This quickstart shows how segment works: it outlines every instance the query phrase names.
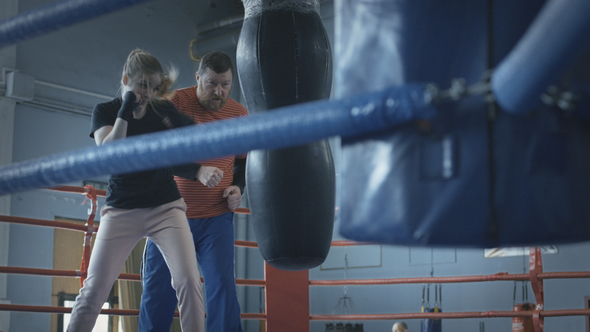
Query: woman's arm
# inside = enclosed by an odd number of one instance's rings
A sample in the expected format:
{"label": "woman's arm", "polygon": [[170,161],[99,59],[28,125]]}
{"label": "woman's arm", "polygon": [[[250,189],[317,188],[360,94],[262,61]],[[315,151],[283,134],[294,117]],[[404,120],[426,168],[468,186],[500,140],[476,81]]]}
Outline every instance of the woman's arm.
{"label": "woman's arm", "polygon": [[114,126],[104,126],[95,131],[94,134],[95,141],[98,146],[108,142],[113,141],[117,139],[126,138],[128,122],[118,117],[115,122]]}
{"label": "woman's arm", "polygon": [[127,91],[122,98],[122,104],[118,112],[117,117],[113,126],[109,125],[102,126],[94,132],[95,141],[97,145],[101,145],[105,143],[119,139],[126,138],[127,133],[128,121],[133,117],[133,113],[137,106],[137,97],[135,93],[131,91]]}

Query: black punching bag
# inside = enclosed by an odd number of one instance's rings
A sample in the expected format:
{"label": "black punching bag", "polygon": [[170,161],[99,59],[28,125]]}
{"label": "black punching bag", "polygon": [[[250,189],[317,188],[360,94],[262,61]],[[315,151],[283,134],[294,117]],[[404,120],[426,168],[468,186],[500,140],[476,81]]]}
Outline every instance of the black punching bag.
{"label": "black punching bag", "polygon": [[[255,236],[263,258],[272,266],[278,269],[293,271],[310,269],[323,263],[330,249],[335,211],[335,173],[332,155],[327,139],[299,147],[276,150],[258,150],[249,152],[247,160],[246,187]],[[317,1],[293,0],[244,0],[245,17],[237,49],[237,65],[240,83],[250,115],[270,111],[276,108],[329,97],[332,73],[331,50],[325,29],[317,10]]]}

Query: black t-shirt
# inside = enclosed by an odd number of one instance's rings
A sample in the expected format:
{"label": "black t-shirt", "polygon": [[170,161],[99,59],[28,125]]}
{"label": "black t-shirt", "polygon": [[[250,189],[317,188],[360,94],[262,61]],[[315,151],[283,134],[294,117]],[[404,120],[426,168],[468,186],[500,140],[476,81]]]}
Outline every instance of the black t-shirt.
{"label": "black t-shirt", "polygon": [[[106,204],[113,207],[126,209],[154,207],[174,201],[181,198],[174,179],[173,174],[194,180],[198,167],[197,163],[175,167],[144,171],[134,173],[111,175],[107,191]],[[163,118],[168,115],[177,117],[185,115],[180,114],[173,104],[167,101],[159,100],[146,106],[146,114],[140,119],[131,118],[128,122],[127,137],[160,131],[168,129],[162,122]],[[113,126],[122,103],[122,98],[117,98],[109,102],[97,104],[93,111],[91,121],[90,137],[94,138],[94,132],[104,126]]]}

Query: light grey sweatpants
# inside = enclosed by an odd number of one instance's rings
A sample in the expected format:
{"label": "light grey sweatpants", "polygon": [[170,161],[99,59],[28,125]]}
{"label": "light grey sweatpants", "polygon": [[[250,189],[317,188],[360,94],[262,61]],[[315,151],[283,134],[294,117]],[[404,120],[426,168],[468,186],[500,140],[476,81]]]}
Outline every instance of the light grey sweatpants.
{"label": "light grey sweatpants", "polygon": [[101,218],[84,285],[76,299],[67,332],[91,332],[102,307],[107,298],[113,284],[121,272],[127,258],[139,240],[147,236],[158,246],[170,270],[172,277],[172,285],[176,292],[179,303],[180,319],[182,330],[186,332],[204,332],[204,306],[193,238],[185,215],[186,205],[183,199],[180,199],[154,208],[122,209],[105,206],[101,209]]}

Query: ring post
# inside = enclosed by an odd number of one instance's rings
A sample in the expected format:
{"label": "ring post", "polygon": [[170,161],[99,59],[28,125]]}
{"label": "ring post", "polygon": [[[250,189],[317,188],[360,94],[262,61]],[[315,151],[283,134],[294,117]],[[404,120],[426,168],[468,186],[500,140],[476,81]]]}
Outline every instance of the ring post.
{"label": "ring post", "polygon": [[544,294],[543,279],[538,278],[538,274],[541,274],[543,272],[541,251],[540,247],[530,247],[529,271],[531,284],[536,299],[536,303],[533,314],[533,324],[536,332],[543,332],[544,324],[544,318],[540,314],[544,307]]}
{"label": "ring post", "polygon": [[266,322],[266,331],[297,332],[310,332],[309,281],[309,270],[297,271],[286,271],[277,269],[264,262],[266,286],[265,292]]}
{"label": "ring post", "polygon": [[81,276],[80,281],[81,287],[83,287],[83,283],[87,276],[87,274],[91,252],[91,244],[92,236],[95,230],[94,224],[94,220],[97,209],[97,196],[96,189],[89,185],[85,185],[86,194],[87,198],[91,198],[91,207],[89,210],[89,215],[86,226],[88,227],[84,237],[83,254],[81,265]]}

